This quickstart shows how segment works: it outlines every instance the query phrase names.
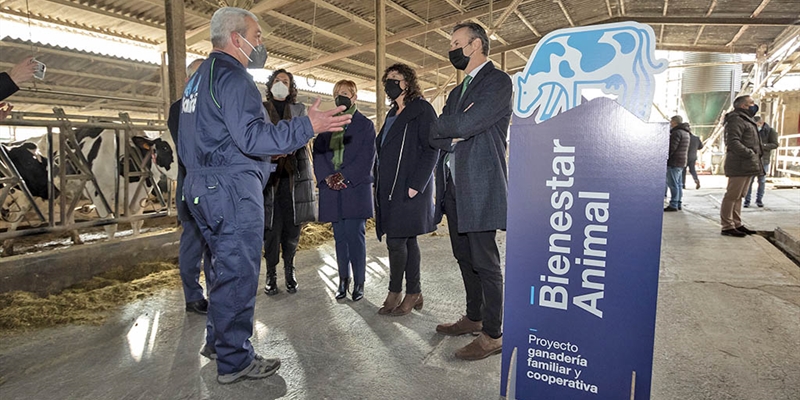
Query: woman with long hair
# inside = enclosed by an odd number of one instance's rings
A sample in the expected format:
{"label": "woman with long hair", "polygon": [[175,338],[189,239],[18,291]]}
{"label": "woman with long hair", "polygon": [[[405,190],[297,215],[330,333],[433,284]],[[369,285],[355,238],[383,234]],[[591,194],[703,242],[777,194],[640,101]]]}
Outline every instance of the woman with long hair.
{"label": "woman with long hair", "polygon": [[[267,266],[267,274],[265,290],[266,295],[273,295],[278,293],[276,270],[282,252],[287,293],[296,293],[298,286],[295,273],[294,257],[299,243],[302,223],[315,221],[315,203],[313,178],[308,145],[290,154],[273,156],[271,161],[276,164],[275,171],[271,173],[266,187],[264,191],[265,211],[264,254]],[[273,73],[267,83],[267,100],[263,104],[272,123],[277,125],[279,121],[306,115],[305,105],[296,103],[297,89],[292,74],[282,68]]]}
{"label": "woman with long hair", "polygon": [[[434,183],[433,172],[439,154],[438,150],[430,146],[428,138],[431,125],[437,119],[432,105],[423,98],[415,71],[407,65],[399,63],[387,68],[382,78],[384,89],[391,102],[392,106],[376,139],[377,159],[375,164],[376,188],[375,192],[376,232],[379,240],[385,235],[389,256],[390,272],[389,293],[378,313],[384,315],[406,315],[413,309],[421,309],[423,305],[420,280],[420,265],[421,259],[417,236],[434,231],[436,225],[434,221]],[[405,297],[401,296],[404,275],[406,283]]]}

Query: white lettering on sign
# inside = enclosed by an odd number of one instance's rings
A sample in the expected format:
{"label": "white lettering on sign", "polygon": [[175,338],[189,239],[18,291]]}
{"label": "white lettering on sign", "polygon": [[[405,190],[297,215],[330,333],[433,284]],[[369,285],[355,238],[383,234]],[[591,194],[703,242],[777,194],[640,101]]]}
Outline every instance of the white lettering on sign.
{"label": "white lettering on sign", "polygon": [[[573,241],[569,231],[578,221],[574,220],[570,212],[576,200],[573,193],[576,152],[576,147],[563,145],[559,139],[553,140],[552,178],[546,181],[545,185],[553,191],[550,204],[553,211],[549,219],[551,232],[548,239],[548,274],[540,276],[541,285],[538,294],[539,306],[563,310],[568,310],[570,303],[599,318],[603,318],[603,312],[599,303],[604,297],[604,285],[608,239],[608,230],[610,195],[604,192],[579,191],[577,198],[586,202],[584,209],[584,215],[582,257],[571,260]],[[575,283],[574,296],[570,296],[571,283],[567,275],[573,265],[583,267],[579,289]]]}

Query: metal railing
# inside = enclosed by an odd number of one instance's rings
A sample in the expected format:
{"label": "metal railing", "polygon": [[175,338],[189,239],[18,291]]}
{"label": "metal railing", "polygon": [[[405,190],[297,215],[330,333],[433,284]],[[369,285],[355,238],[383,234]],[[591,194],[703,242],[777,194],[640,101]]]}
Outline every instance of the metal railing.
{"label": "metal railing", "polygon": [[[122,113],[119,118],[75,116],[66,115],[60,108],[54,108],[54,114],[28,113],[13,113],[12,118],[0,121],[0,125],[44,128],[46,132],[44,140],[38,141],[42,146],[37,150],[47,158],[47,185],[48,197],[46,214],[41,211],[34,200],[18,208],[22,215],[22,221],[16,221],[0,231],[0,240],[46,233],[75,231],[92,227],[132,222],[172,215],[173,185],[168,185],[167,196],[162,193],[151,171],[151,163],[155,163],[153,147],[143,156],[132,145],[132,136],[141,136],[144,130],[161,132],[162,136],[169,135],[165,126],[142,120],[132,120]],[[112,169],[116,172],[113,188],[100,187],[76,137],[76,131],[84,128],[102,128],[107,138],[113,130],[115,152],[113,164],[94,168]],[[23,194],[29,194],[28,185],[3,151],[3,155],[0,159],[0,204],[5,205],[11,187],[21,188]],[[96,210],[102,208],[108,215],[94,220],[75,222],[73,217],[77,203],[88,198],[93,201]],[[128,201],[132,192],[134,202],[143,189],[149,194],[143,199],[147,201],[150,192],[148,186],[153,190],[158,204],[151,211],[141,215],[131,215],[132,204]],[[29,220],[27,215],[32,212],[39,216],[38,220]],[[108,202],[110,190],[114,190],[113,204]],[[88,195],[90,190],[95,191],[95,199]],[[23,198],[18,195],[16,201]]]}
{"label": "metal railing", "polygon": [[795,134],[791,135],[784,135],[779,137],[779,147],[775,151],[777,152],[777,156],[775,159],[775,171],[782,173],[786,176],[796,177],[800,177],[800,134]]}

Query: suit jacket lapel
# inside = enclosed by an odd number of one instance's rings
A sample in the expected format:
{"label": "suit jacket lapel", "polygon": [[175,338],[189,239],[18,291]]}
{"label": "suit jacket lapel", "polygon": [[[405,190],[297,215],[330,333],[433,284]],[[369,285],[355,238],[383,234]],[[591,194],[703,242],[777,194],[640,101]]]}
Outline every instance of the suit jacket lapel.
{"label": "suit jacket lapel", "polygon": [[[478,73],[469,84],[457,104],[457,108],[459,112],[463,112],[464,107],[462,106],[473,91],[474,88],[477,87],[487,74],[488,75],[494,68],[493,64],[490,60]],[[460,94],[461,85],[460,85],[456,88]]]}

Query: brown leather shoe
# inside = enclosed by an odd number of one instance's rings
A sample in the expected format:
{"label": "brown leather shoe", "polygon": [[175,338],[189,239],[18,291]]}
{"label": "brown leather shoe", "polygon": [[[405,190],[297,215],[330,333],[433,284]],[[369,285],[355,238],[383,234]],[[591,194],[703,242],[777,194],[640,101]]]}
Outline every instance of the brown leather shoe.
{"label": "brown leather shoe", "polygon": [[383,302],[383,306],[378,310],[378,314],[382,315],[386,315],[391,313],[396,307],[400,305],[401,299],[401,292],[392,292],[390,291],[387,296],[386,300]]}
{"label": "brown leather shoe", "polygon": [[482,321],[473,321],[463,315],[457,322],[437,325],[436,330],[438,332],[450,336],[457,336],[469,333],[477,336],[482,330]]}
{"label": "brown leather shoe", "polygon": [[465,347],[458,349],[455,353],[456,358],[464,360],[478,360],[486,358],[492,355],[502,353],[502,337],[495,339],[492,338],[482,331],[478,337]]}
{"label": "brown leather shoe", "polygon": [[401,316],[406,315],[410,313],[412,309],[421,310],[423,306],[423,298],[420,292],[415,294],[406,294],[402,301],[402,303],[391,312],[391,316]]}

